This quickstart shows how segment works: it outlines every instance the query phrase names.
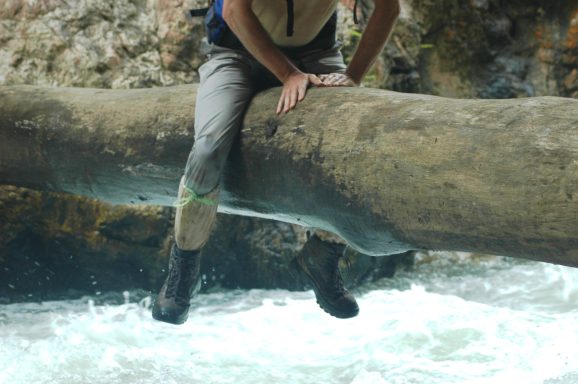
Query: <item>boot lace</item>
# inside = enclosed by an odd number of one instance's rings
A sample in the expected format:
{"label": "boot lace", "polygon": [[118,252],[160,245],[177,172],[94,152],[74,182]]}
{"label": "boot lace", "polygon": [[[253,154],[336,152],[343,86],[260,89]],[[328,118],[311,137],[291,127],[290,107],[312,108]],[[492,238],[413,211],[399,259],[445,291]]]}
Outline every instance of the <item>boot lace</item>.
{"label": "boot lace", "polygon": [[[346,292],[341,274],[339,268],[339,262],[342,257],[342,253],[338,245],[327,244],[328,253],[329,253],[325,260],[324,266],[326,271],[330,271],[330,274],[328,283],[331,288],[337,293],[341,294]],[[345,258],[346,265],[350,268],[350,262],[349,258]]]}
{"label": "boot lace", "polygon": [[169,273],[166,292],[165,296],[168,298],[175,298],[175,302],[181,305],[185,305],[189,303],[191,294],[192,287],[193,275],[190,271],[196,267],[194,258],[174,257],[173,259],[174,263]]}

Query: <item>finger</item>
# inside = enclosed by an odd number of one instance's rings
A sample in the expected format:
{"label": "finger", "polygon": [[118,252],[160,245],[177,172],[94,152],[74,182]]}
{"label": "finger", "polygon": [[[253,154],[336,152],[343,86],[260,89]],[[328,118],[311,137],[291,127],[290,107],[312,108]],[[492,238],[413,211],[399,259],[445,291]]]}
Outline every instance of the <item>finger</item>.
{"label": "finger", "polygon": [[278,102],[278,104],[276,110],[276,114],[280,114],[283,108],[284,95],[283,91]]}
{"label": "finger", "polygon": [[344,86],[348,85],[349,81],[350,80],[346,77],[344,76],[339,79],[337,79],[335,84],[339,86]]}
{"label": "finger", "polygon": [[290,110],[290,95],[288,94],[286,94],[284,99],[284,103],[283,112],[286,113]]}
{"label": "finger", "polygon": [[289,109],[293,109],[295,106],[297,102],[298,94],[298,89],[293,89],[290,94],[290,105]]}
{"label": "finger", "polygon": [[310,74],[312,75],[309,75],[309,80],[313,85],[318,86],[323,85],[324,83],[318,76],[314,75]]}
{"label": "finger", "polygon": [[[321,83],[322,84],[317,85],[317,84],[314,85],[321,87],[327,87],[332,85],[330,85],[330,81],[331,79],[333,74],[324,74],[316,76],[320,79]],[[313,84],[313,81],[312,82]]]}
{"label": "finger", "polygon": [[340,77],[335,75],[332,75],[327,79],[325,83],[329,85],[333,86],[339,83],[340,79]]}
{"label": "finger", "polygon": [[340,74],[334,73],[330,73],[328,77],[331,79],[335,79],[340,77]]}
{"label": "finger", "polygon": [[298,94],[298,101],[302,101],[305,97],[306,91],[307,90],[306,86],[301,86],[303,87],[299,87]]}

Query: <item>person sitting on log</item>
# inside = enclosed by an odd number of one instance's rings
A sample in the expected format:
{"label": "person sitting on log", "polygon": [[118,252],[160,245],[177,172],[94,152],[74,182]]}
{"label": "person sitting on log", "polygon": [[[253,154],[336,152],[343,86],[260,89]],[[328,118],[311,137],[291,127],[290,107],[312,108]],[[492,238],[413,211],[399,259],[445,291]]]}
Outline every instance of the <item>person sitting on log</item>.
{"label": "person sitting on log", "polygon": [[[345,65],[336,36],[337,8],[338,0],[217,0],[212,2],[205,17],[207,37],[203,39],[203,50],[209,59],[199,69],[200,80],[195,111],[195,139],[179,187],[175,223],[175,244],[171,247],[168,275],[154,303],[152,314],[154,319],[179,325],[186,321],[191,299],[199,290],[201,283],[200,268],[201,250],[207,241],[215,222],[218,202],[220,176],[235,137],[240,129],[244,113],[253,96],[259,91],[276,86],[283,86],[276,110],[277,114],[287,113],[304,100],[308,87],[357,87],[384,47],[400,10],[399,0],[374,0],[374,9],[349,65]],[[340,255],[313,234],[295,261],[299,273],[313,286],[319,305],[330,314],[339,318],[348,318],[358,315],[359,308],[353,296],[344,288],[338,267]]]}

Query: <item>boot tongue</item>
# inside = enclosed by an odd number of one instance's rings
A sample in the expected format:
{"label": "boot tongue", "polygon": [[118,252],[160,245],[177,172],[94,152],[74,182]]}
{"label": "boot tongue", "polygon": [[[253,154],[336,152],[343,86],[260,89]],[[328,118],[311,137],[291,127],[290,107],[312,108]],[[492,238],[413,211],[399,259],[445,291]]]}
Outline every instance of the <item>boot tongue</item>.
{"label": "boot tongue", "polygon": [[166,297],[173,297],[178,301],[180,301],[185,304],[188,304],[190,294],[189,290],[190,282],[194,278],[193,274],[195,273],[196,265],[199,261],[199,256],[200,251],[184,251],[175,246],[174,246],[171,254],[173,265],[169,272],[168,283]]}

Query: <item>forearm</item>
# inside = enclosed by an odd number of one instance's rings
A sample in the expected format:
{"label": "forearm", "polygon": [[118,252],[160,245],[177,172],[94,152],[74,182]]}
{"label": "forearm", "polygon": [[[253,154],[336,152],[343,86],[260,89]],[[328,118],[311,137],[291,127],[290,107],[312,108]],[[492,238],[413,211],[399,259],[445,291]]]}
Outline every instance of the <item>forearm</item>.
{"label": "forearm", "polygon": [[364,76],[371,67],[380,53],[383,49],[389,37],[400,11],[399,0],[375,0],[375,7],[361,38],[361,39],[349,65],[346,72],[356,84],[360,84]]}
{"label": "forearm", "polygon": [[281,51],[273,42],[264,29],[250,7],[251,1],[245,0],[225,0],[223,16],[227,24],[247,49],[253,56],[257,60],[268,69],[283,83],[284,83],[291,74],[299,70]]}

